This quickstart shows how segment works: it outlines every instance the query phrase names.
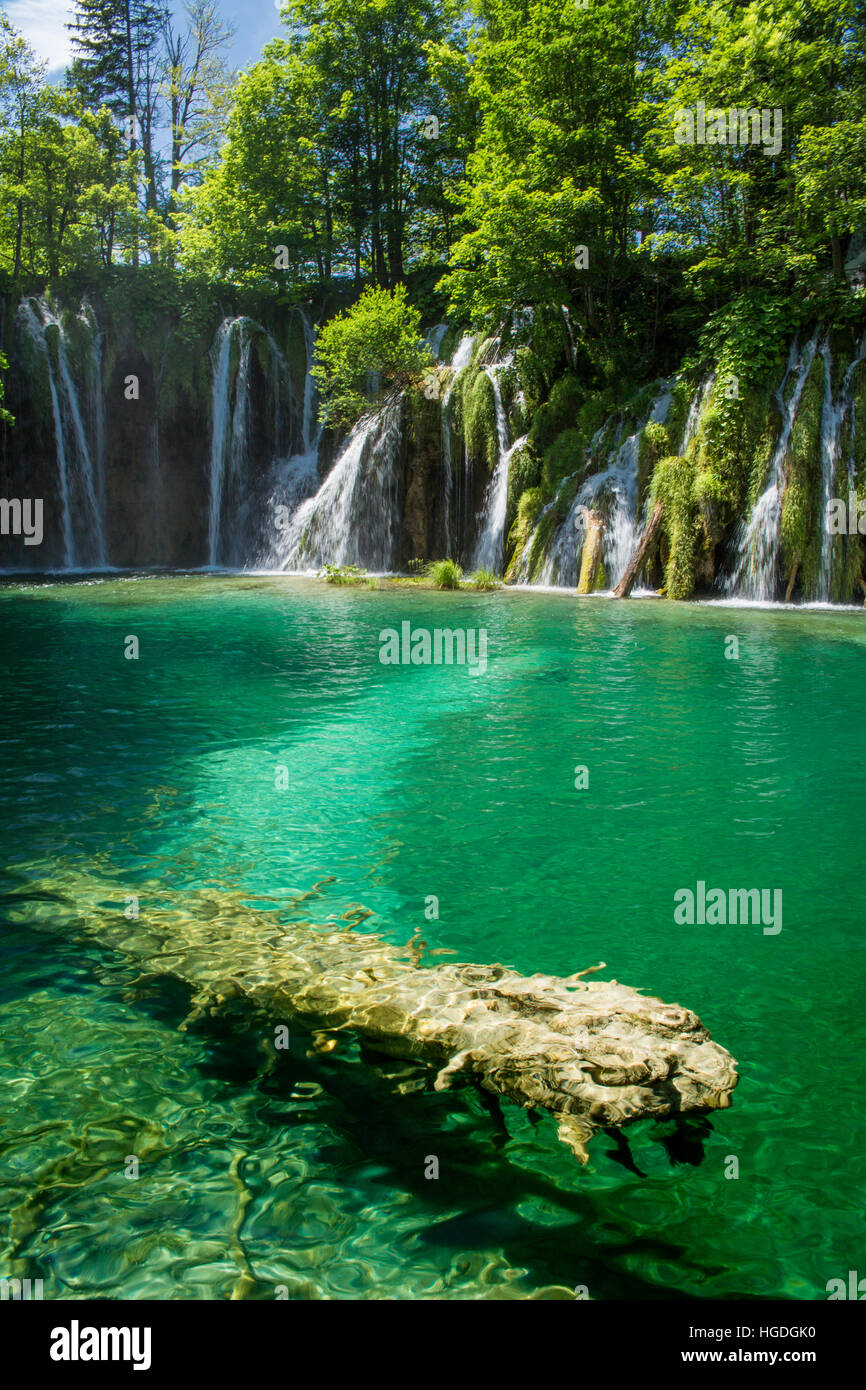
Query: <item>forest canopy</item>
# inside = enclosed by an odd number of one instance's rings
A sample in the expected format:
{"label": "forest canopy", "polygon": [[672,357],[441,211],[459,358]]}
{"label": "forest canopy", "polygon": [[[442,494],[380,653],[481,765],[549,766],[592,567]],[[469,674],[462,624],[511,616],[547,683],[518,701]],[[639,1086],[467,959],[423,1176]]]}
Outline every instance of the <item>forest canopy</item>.
{"label": "forest canopy", "polygon": [[520,306],[557,318],[565,308],[602,374],[626,351],[651,356],[660,333],[690,334],[715,321],[760,335],[762,314],[795,313],[807,296],[813,313],[851,296],[845,268],[866,223],[866,3],[846,0],[478,0],[470,9],[448,0],[285,0],[283,33],[240,75],[228,68],[231,34],[211,0],[192,0],[181,25],[155,0],[77,0],[72,35],[76,55],[61,86],[47,82],[44,67],[4,15],[0,20],[0,272],[16,285],[145,265],[297,300],[333,287],[354,298],[367,286],[389,290],[403,284],[423,312],[448,312],[466,322],[496,324]]}

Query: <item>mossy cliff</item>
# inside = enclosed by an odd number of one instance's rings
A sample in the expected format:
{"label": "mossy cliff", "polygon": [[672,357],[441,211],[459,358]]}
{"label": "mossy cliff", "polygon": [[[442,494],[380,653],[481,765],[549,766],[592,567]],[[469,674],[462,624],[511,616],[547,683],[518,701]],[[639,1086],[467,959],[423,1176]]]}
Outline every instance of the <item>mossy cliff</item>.
{"label": "mossy cliff", "polygon": [[[608,539],[597,583],[615,583],[622,570],[622,542],[614,560],[609,539],[625,500],[636,532],[651,506],[661,503],[662,520],[644,559],[643,581],[674,599],[718,591],[735,570],[753,510],[777,475],[779,501],[767,510],[773,526],[772,597],[860,601],[864,537],[825,534],[826,499],[866,491],[866,359],[861,361],[866,315],[854,305],[846,323],[808,325],[796,335],[782,320],[759,339],[717,335],[687,357],[674,347],[636,364],[632,379],[591,358],[589,346],[566,335],[562,322],[523,319],[491,339],[477,333],[455,368],[440,362],[432,383],[406,393],[396,460],[397,539],[391,552],[400,568],[448,555],[467,568],[472,562],[502,451],[497,413],[513,446],[508,463],[502,574],[511,582],[578,583],[585,503],[601,510]],[[25,547],[21,536],[2,537],[2,566],[46,569],[70,563],[69,514],[75,514],[75,563],[95,564],[96,513],[103,519],[105,562],[119,566],[198,566],[213,560],[212,471],[214,382],[221,360],[225,379],[219,423],[227,442],[219,562],[239,566],[258,563],[271,519],[274,469],[307,449],[311,423],[305,389],[312,324],[341,308],[339,296],[299,309],[149,272],[119,272],[97,288],[55,286],[40,299],[2,302],[2,347],[8,359],[6,403],[16,422],[2,427],[0,494],[45,499],[45,539],[40,547]],[[326,430],[319,439],[317,480],[327,478],[346,437]],[[344,524],[376,525],[359,498]],[[453,325],[441,341],[441,357],[452,356],[462,336]]]}
{"label": "mossy cliff", "polygon": [[[3,301],[3,350],[8,360],[5,402],[15,421],[3,427],[0,442],[0,494],[6,497],[40,497],[44,502],[45,538],[39,547],[25,547],[20,537],[2,537],[2,566],[46,569],[63,566],[67,556],[63,533],[64,481],[56,427],[60,418],[68,511],[86,510],[85,490],[90,478],[103,527],[106,558],[113,566],[194,566],[207,563],[214,357],[219,326],[234,315],[249,314],[252,340],[248,366],[248,427],[245,449],[253,488],[267,460],[301,450],[307,351],[303,317],[292,307],[247,302],[207,285],[180,285],[167,277],[139,272],[123,275],[85,292],[65,285],[49,289],[44,295]],[[72,530],[82,533],[76,549],[84,566],[95,564],[94,548],[77,518]],[[240,350],[235,336],[229,366],[229,393],[236,393]]]}
{"label": "mossy cliff", "polygon": [[[643,572],[650,584],[673,599],[717,591],[733,568],[752,510],[770,483],[771,466],[779,453],[779,503],[777,513],[776,598],[862,600],[863,539],[859,534],[825,537],[825,498],[866,490],[866,361],[861,360],[864,324],[818,325],[800,337],[792,356],[790,337],[781,333],[755,369],[732,352],[690,361],[643,387],[628,383],[587,391],[563,353],[558,374],[546,388],[535,379],[535,388],[544,399],[529,400],[528,440],[510,480],[506,577],[511,580],[561,582],[563,550],[579,546],[568,528],[582,487],[617,462],[617,450],[637,430],[636,473],[633,482],[638,520],[656,501],[663,504],[663,521]],[[668,391],[664,421],[647,419],[652,397]],[[786,409],[794,414],[787,438],[784,427]],[[829,593],[821,564],[830,570]]]}

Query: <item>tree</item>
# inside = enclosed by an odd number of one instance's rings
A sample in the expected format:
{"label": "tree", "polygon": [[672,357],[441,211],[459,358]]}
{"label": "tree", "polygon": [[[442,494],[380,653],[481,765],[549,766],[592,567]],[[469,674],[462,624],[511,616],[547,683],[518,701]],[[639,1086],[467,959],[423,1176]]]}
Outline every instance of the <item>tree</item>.
{"label": "tree", "polygon": [[351,277],[358,290],[366,279],[384,287],[400,284],[414,263],[445,251],[453,208],[443,191],[465,160],[466,124],[460,103],[455,99],[454,121],[445,108],[466,76],[451,0],[287,0],[283,13],[290,37],[267,45],[262,60],[240,78],[221,161],[184,205],[184,254],[249,278],[271,276],[275,244],[285,247],[294,286]]}
{"label": "tree", "polygon": [[371,400],[365,389],[371,373],[378,383],[372,395],[379,400],[392,393],[419,383],[426,369],[433,365],[433,356],[422,340],[419,312],[408,303],[405,288],[401,285],[392,290],[369,287],[350,310],[333,317],[320,331],[316,345],[316,358],[312,371],[321,396],[320,417],[325,424],[333,426],[351,425],[370,406]]}
{"label": "tree", "polygon": [[25,275],[49,276],[111,264],[116,249],[130,252],[135,201],[129,186],[131,159],[125,149],[123,137],[108,109],[85,110],[73,93],[44,82],[44,67],[8,22],[0,16],[0,263],[7,266],[16,280]]}
{"label": "tree", "polygon": [[[67,83],[80,94],[83,104],[92,108],[103,104],[127,124],[130,152],[141,147],[145,185],[145,208],[156,211],[159,199],[159,175],[155,141],[158,113],[160,74],[159,42],[168,11],[153,0],[76,0],[76,17],[69,27],[77,56],[67,71]],[[136,245],[133,258],[137,264],[138,250]]]}
{"label": "tree", "polygon": [[17,280],[21,271],[26,201],[26,177],[29,144],[36,121],[45,104],[43,91],[45,64],[38,61],[32,48],[12,26],[5,14],[0,13],[0,119],[2,123],[2,152],[0,156],[0,171],[4,176],[3,202],[10,198],[14,207],[14,248],[12,264],[12,274]]}
{"label": "tree", "polygon": [[176,214],[179,190],[183,179],[192,175],[205,157],[216,154],[222,134],[229,94],[230,78],[223,52],[235,33],[234,26],[223,23],[212,0],[191,0],[186,7],[187,22],[185,31],[176,29],[171,15],[166,17],[163,28],[165,51],[164,90],[169,109],[170,149],[170,188],[166,216],[173,222]]}
{"label": "tree", "polygon": [[613,0],[584,7],[563,7],[561,0],[478,0],[483,23],[470,45],[470,90],[479,110],[479,130],[461,190],[460,223],[463,233],[452,252],[448,286],[455,312],[478,321],[499,322],[511,309],[525,303],[547,307],[559,317],[561,304],[576,306],[583,335],[610,342],[623,335],[623,299],[639,270],[633,256],[654,195],[654,175],[643,145],[650,118],[653,75],[669,29],[668,4],[636,0]]}

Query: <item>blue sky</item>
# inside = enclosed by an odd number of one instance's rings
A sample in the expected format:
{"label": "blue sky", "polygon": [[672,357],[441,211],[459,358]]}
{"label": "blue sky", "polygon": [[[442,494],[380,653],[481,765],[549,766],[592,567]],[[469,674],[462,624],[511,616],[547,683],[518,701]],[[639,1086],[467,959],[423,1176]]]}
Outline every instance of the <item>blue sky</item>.
{"label": "blue sky", "polygon": [[[4,0],[0,0],[0,5],[16,28],[27,38],[40,58],[47,61],[51,75],[59,73],[70,57],[69,34],[65,27],[75,9],[72,0]],[[264,43],[282,31],[278,11],[272,0],[217,0],[218,8],[226,19],[234,22],[237,32],[228,56],[229,63],[235,67],[246,66],[257,58]],[[177,14],[182,14],[184,6],[176,0],[170,0],[172,10]]]}

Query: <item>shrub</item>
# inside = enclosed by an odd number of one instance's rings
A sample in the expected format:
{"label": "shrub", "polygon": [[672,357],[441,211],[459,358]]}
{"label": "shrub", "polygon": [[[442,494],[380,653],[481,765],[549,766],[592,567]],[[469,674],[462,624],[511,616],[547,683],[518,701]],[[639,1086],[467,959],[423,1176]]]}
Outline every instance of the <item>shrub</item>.
{"label": "shrub", "polygon": [[332,564],[326,564],[319,573],[319,577],[323,577],[327,583],[341,586],[356,585],[368,582],[369,578],[367,572],[355,565],[339,566]]}
{"label": "shrub", "polygon": [[479,569],[472,574],[468,582],[475,589],[487,591],[497,589],[501,587],[501,581],[496,575],[487,570]]}
{"label": "shrub", "polygon": [[382,399],[392,391],[420,385],[425,371],[434,365],[433,355],[422,341],[419,312],[407,301],[405,288],[399,285],[392,291],[370,287],[351,308],[331,319],[319,332],[312,374],[320,393],[320,419],[328,426],[348,426],[354,423],[370,404],[365,385],[370,373],[378,375],[377,399]]}
{"label": "shrub", "polygon": [[427,577],[436,588],[453,590],[459,588],[462,577],[461,567],[454,561],[450,559],[444,559],[430,563],[427,569]]}

